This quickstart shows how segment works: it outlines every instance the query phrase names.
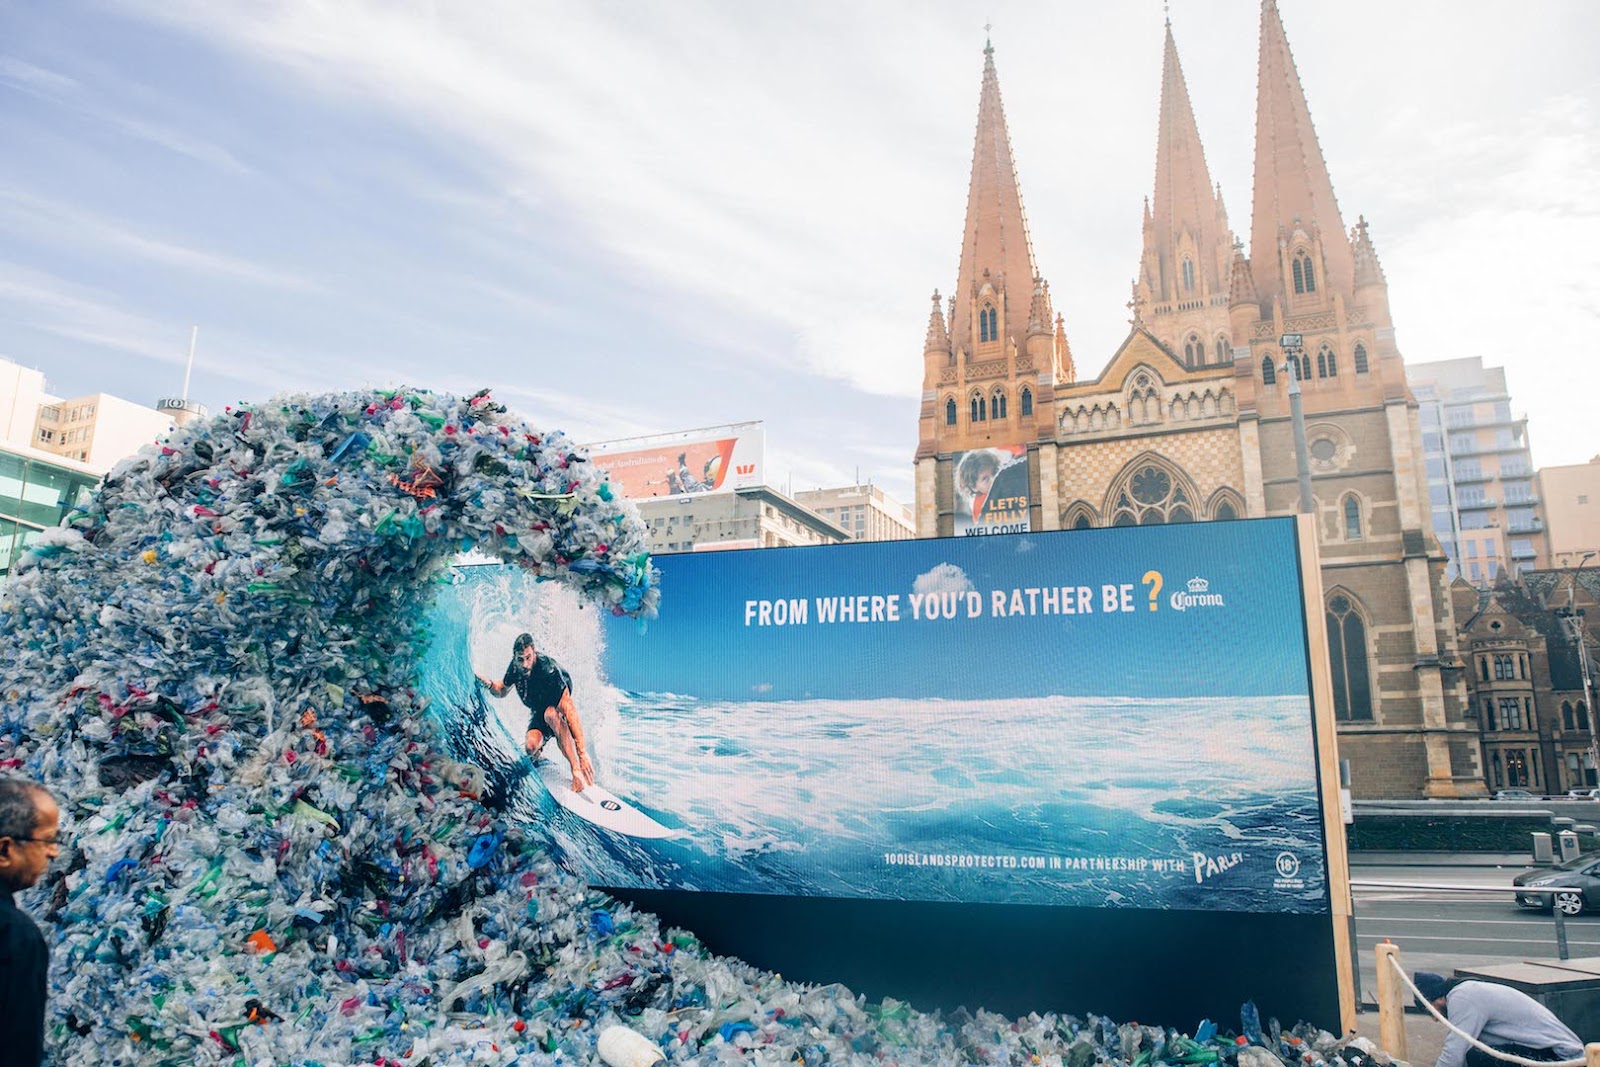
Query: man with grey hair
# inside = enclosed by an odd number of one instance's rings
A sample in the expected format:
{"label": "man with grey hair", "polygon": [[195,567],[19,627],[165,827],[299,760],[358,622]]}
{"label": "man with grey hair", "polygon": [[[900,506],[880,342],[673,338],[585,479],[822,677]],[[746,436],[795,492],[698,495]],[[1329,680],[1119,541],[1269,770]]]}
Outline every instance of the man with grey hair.
{"label": "man with grey hair", "polygon": [[59,808],[49,792],[38,784],[15,778],[0,778],[0,1058],[4,1063],[36,1067],[43,1059],[43,1026],[49,950],[37,925],[14,905],[13,893],[35,886],[59,850]]}

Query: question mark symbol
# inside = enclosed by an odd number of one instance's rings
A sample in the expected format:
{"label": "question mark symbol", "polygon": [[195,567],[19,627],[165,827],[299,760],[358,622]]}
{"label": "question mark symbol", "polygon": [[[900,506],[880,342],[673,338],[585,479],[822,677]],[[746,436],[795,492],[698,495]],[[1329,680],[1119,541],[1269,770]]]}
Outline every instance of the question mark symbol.
{"label": "question mark symbol", "polygon": [[1150,585],[1149,600],[1149,610],[1154,611],[1158,610],[1157,598],[1163,586],[1163,577],[1157,570],[1151,570],[1146,572],[1141,580],[1143,584]]}

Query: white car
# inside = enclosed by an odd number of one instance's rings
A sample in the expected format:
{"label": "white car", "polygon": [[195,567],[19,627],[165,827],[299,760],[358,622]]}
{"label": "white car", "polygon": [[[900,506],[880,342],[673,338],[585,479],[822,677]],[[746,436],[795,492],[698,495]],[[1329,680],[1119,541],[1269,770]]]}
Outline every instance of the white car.
{"label": "white car", "polygon": [[1570,799],[1600,799],[1600,788],[1582,788],[1567,790],[1566,797]]}

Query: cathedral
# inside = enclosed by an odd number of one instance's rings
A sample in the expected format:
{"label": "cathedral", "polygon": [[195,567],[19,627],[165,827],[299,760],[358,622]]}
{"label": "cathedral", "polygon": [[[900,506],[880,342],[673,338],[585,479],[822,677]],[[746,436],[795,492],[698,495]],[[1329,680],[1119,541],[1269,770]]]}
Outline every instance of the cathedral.
{"label": "cathedral", "polygon": [[1154,189],[1146,202],[1129,333],[1098,378],[1081,380],[1047,281],[1034,259],[991,46],[985,48],[975,147],[956,287],[946,304],[936,291],[927,329],[915,483],[917,535],[932,536],[1235,519],[1296,514],[1301,508],[1288,386],[1293,375],[1302,389],[1340,754],[1349,761],[1354,796],[1396,798],[1483,795],[1484,782],[1441,550],[1432,533],[1418,413],[1397,346],[1385,278],[1364,218],[1346,230],[1275,0],[1262,0],[1252,208],[1248,244],[1236,239],[1205,159],[1170,23],[1166,27]]}

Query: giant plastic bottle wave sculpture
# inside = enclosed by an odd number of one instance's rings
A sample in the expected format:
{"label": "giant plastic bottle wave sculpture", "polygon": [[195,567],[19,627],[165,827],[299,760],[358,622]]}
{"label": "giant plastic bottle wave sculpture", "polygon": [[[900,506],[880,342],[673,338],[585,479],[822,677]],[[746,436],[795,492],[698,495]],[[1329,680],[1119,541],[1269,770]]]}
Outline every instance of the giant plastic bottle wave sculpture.
{"label": "giant plastic bottle wave sculpture", "polygon": [[44,922],[53,958],[47,1043],[55,1062],[73,1065],[591,1063],[602,1028],[625,1023],[678,1063],[1055,1063],[1218,1056],[1175,1033],[1051,1015],[1015,1022],[984,1012],[942,1018],[856,997],[840,987],[806,987],[705,952],[692,937],[590,891],[543,855],[539,826],[508,825],[482,803],[482,772],[454,761],[413,691],[431,593],[459,551],[477,550],[571,587],[600,608],[645,617],[657,603],[642,521],[566,437],[525,426],[484,393],[467,399],[407,390],[285,397],[189,427],[116,467],[92,500],[43,537],[0,588],[0,769],[44,780],[62,802],[66,848],[56,870],[23,900]]}

